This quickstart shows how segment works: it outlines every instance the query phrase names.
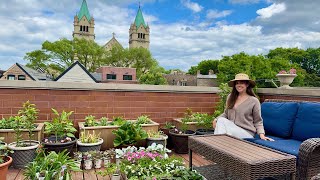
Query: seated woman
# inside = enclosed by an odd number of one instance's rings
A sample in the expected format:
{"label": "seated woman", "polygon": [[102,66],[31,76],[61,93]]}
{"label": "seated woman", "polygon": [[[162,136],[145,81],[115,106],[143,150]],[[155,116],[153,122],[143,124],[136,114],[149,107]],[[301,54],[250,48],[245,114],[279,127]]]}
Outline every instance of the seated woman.
{"label": "seated woman", "polygon": [[249,79],[249,75],[241,73],[236,75],[234,80],[232,80],[227,84],[231,87],[233,87],[231,94],[228,95],[226,106],[224,113],[217,117],[213,122],[213,128],[215,128],[214,134],[227,134],[235,137],[242,138],[253,138],[255,134],[259,134],[260,139],[272,141],[274,140],[265,136],[265,134],[262,117],[261,116],[261,108],[260,103],[257,97],[253,91],[253,87],[255,86],[255,82]]}

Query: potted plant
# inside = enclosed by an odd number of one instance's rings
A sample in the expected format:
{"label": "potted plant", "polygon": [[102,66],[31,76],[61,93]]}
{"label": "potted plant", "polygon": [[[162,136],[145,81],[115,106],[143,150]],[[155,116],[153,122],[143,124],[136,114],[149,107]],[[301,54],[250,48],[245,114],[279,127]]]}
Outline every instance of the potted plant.
{"label": "potted plant", "polygon": [[82,152],[80,152],[76,151],[78,152],[73,152],[73,158],[76,164],[79,169],[81,168],[82,160]]}
{"label": "potted plant", "polygon": [[297,76],[296,71],[294,68],[292,68],[288,71],[290,72],[286,72],[285,70],[281,70],[276,76],[280,82],[280,87],[278,88],[285,88],[287,89],[292,87],[288,86],[293,82],[294,78]]}
{"label": "potted plant", "polygon": [[138,141],[143,140],[147,138],[147,134],[145,130],[143,130],[140,124],[138,124],[131,122],[126,122],[116,130],[112,131],[112,132],[115,136],[114,142],[114,146],[117,147],[121,145],[122,146],[126,147],[137,143]]}
{"label": "potted plant", "polygon": [[83,156],[84,165],[84,169],[88,170],[92,169],[93,165],[92,156],[92,152],[90,151],[86,152],[84,152],[82,158]]}
{"label": "potted plant", "polygon": [[100,139],[100,134],[96,134],[94,130],[93,130],[91,134],[89,132],[83,131],[81,132],[78,140],[77,141],[77,145],[78,151],[82,152],[91,151],[100,151],[101,145],[102,144],[104,140],[101,137]]}
{"label": "potted plant", "polygon": [[112,147],[111,149],[104,151],[103,154],[104,167],[107,167],[111,162],[114,158],[115,156],[115,151]]}
{"label": "potted plant", "polygon": [[53,118],[52,122],[45,122],[45,133],[52,136],[47,138],[43,139],[44,147],[46,151],[47,152],[52,151],[61,152],[67,149],[67,152],[71,152],[73,147],[76,142],[76,139],[73,133],[77,131],[73,126],[72,122],[69,118],[73,111],[68,112],[62,111],[61,115],[54,109],[52,107],[52,110],[56,116],[56,117]]}
{"label": "potted plant", "polygon": [[150,124],[151,120],[147,115],[142,115],[138,117],[136,121],[137,124]]}
{"label": "potted plant", "polygon": [[213,116],[206,113],[198,113],[193,116],[197,116],[198,120],[197,121],[197,126],[201,127],[205,127],[203,128],[201,128],[196,130],[196,134],[199,135],[212,134],[214,133],[214,129],[212,127],[212,123],[214,118]]}
{"label": "potted plant", "polygon": [[162,144],[165,148],[167,144],[168,135],[167,137],[167,135],[162,132],[164,131],[156,131],[158,132],[153,131],[149,131],[148,133],[147,131],[148,136],[146,140],[147,144],[147,147],[153,144],[153,143],[158,144]]}
{"label": "potted plant", "polygon": [[176,128],[169,131],[170,135],[172,138],[173,148],[176,153],[181,154],[187,154],[188,152],[188,137],[196,134],[196,132],[192,130],[188,130],[188,126],[187,122],[189,122],[186,120],[182,120],[182,124],[181,129]]}
{"label": "potted plant", "polygon": [[103,157],[103,153],[99,151],[93,151],[92,156],[93,160],[94,168],[97,169],[101,168],[102,164]]}
{"label": "potted plant", "polygon": [[98,171],[97,174],[102,176],[104,177],[110,175],[111,175],[111,180],[120,180],[120,176],[121,178],[117,165],[113,163],[109,163],[106,167],[105,165],[105,169],[102,171]]}
{"label": "potted plant", "polygon": [[35,179],[42,179],[42,178],[46,180],[49,179],[71,179],[71,171],[81,171],[81,170],[77,165],[74,160],[69,157],[67,152],[66,151],[57,153],[55,151],[51,151],[47,156],[41,149],[34,161],[29,164],[28,165],[24,172],[24,175],[26,179],[34,180]]}
{"label": "potted plant", "polygon": [[184,113],[184,117],[182,118],[177,118],[173,119],[174,124],[177,129],[181,129],[183,127],[181,127],[183,124],[183,120],[185,124],[186,125],[188,130],[190,130],[197,131],[195,130],[199,128],[203,128],[204,127],[199,127],[197,124],[197,119],[198,121],[197,117],[192,116],[196,113],[193,113],[191,108],[187,108]]}
{"label": "potted plant", "polygon": [[[113,118],[110,122],[106,117],[102,117],[99,122],[98,120],[96,126],[87,126],[86,127],[85,122],[80,122],[78,123],[80,132],[86,131],[90,131],[94,130],[97,134],[100,134],[100,137],[105,140],[104,141],[101,146],[101,150],[106,150],[111,148],[115,148],[113,143],[115,138],[115,134],[112,133],[112,131],[116,130],[126,122],[128,121],[132,122],[136,122],[138,120],[127,120],[125,119],[121,116],[116,116],[118,117],[113,117]],[[153,121],[147,116],[143,115],[139,122],[140,122],[143,130],[148,131],[157,131],[158,129],[159,124]],[[148,124],[142,124],[146,123],[146,121],[144,120],[148,118],[150,120]],[[144,142],[143,141],[142,146]],[[144,122],[142,123],[143,120]]]}
{"label": "potted plant", "polygon": [[[13,166],[16,168],[24,168],[26,164],[32,161],[36,156],[36,150],[41,142],[37,141],[31,140],[33,136],[33,131],[36,127],[35,122],[37,119],[38,112],[39,110],[35,108],[35,105],[30,103],[29,101],[28,101],[23,104],[23,109],[19,110],[18,115],[14,117],[15,121],[14,129],[15,135],[15,139],[16,141],[9,144],[8,143],[8,148],[14,152],[11,155],[13,159]],[[30,140],[23,140],[23,129],[27,130],[28,134],[28,139]]]}
{"label": "potted plant", "polygon": [[1,140],[5,139],[2,137],[0,137],[0,175],[6,179],[6,174],[7,176],[8,169],[12,162],[12,158],[8,155],[10,151],[7,147],[7,144]]}

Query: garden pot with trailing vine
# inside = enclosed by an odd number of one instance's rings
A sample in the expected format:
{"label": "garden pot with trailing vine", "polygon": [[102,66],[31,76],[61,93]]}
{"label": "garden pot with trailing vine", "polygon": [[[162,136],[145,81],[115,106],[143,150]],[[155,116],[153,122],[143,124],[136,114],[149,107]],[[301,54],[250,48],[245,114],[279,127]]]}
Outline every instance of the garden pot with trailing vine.
{"label": "garden pot with trailing vine", "polygon": [[67,150],[68,153],[71,153],[74,146],[76,142],[76,139],[73,133],[77,131],[73,126],[73,123],[69,118],[73,111],[68,112],[62,111],[61,115],[54,109],[52,107],[52,110],[56,116],[56,117],[53,118],[52,122],[45,122],[45,133],[52,136],[43,139],[42,142],[44,146],[46,152],[54,151],[57,153]]}
{"label": "garden pot with trailing vine", "polygon": [[126,122],[116,130],[114,130],[111,132],[115,135],[114,144],[115,147],[125,147],[129,146],[134,145],[137,143],[142,140],[145,140],[148,136],[145,130],[142,129],[141,124],[136,123],[128,121]]}
{"label": "garden pot with trailing vine", "polygon": [[100,134],[96,134],[94,130],[93,129],[92,133],[91,133],[84,131],[81,132],[80,135],[79,139],[77,141],[77,147],[78,151],[82,152],[93,151],[100,151],[101,147],[101,145],[104,141],[101,137],[100,139]]}
{"label": "garden pot with trailing vine", "polygon": [[[18,111],[18,115],[14,117],[14,121],[15,123],[13,127],[13,128],[15,132],[15,139],[16,141],[9,144],[8,143],[8,147],[13,153],[10,154],[13,159],[13,167],[18,168],[24,168],[29,162],[33,161],[36,156],[36,151],[39,146],[40,142],[38,141],[31,140],[33,136],[33,130],[37,127],[35,126],[35,122],[37,119],[39,110],[35,108],[35,104],[32,104],[28,101],[23,104],[23,108],[22,109]],[[22,135],[23,131],[25,128],[28,132],[28,140],[24,140]]]}

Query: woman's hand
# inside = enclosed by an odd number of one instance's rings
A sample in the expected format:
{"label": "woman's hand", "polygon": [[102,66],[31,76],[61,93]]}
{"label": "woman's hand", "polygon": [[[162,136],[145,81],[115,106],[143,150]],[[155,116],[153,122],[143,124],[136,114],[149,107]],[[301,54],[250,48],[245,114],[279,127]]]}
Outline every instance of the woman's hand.
{"label": "woman's hand", "polygon": [[261,140],[262,139],[263,140],[274,141],[274,139],[270,138],[265,136],[265,134],[261,134],[263,133],[259,134]]}
{"label": "woman's hand", "polygon": [[214,130],[215,129],[217,121],[216,117],[212,122],[212,126]]}

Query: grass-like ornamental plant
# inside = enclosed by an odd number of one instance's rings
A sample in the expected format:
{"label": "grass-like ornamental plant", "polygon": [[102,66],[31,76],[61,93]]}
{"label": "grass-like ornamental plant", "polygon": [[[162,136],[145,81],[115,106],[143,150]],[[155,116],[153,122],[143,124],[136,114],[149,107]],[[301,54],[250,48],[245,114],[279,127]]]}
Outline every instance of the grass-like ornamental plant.
{"label": "grass-like ornamental plant", "polygon": [[55,179],[59,179],[63,176],[63,179],[71,179],[71,171],[81,171],[81,170],[77,165],[74,160],[70,158],[66,152],[66,151],[58,153],[51,151],[47,156],[41,149],[34,161],[30,163],[24,171],[25,180],[26,179],[30,180],[39,179],[39,176],[44,177],[45,180]]}
{"label": "grass-like ornamental plant", "polygon": [[56,116],[57,117],[53,118],[52,122],[45,122],[45,131],[43,131],[47,134],[56,136],[55,137],[55,141],[56,143],[60,141],[57,140],[63,138],[68,137],[75,137],[73,133],[77,131],[74,127],[72,122],[69,118],[71,114],[72,116],[73,111],[68,112],[62,111],[61,115],[60,113],[59,115],[58,111],[52,108],[52,110]]}
{"label": "grass-like ornamental plant", "polygon": [[100,137],[100,133],[98,134],[95,133],[95,131],[92,131],[92,133],[86,132],[85,130],[80,133],[80,138],[79,138],[82,144],[83,143],[97,143],[99,141]]}

